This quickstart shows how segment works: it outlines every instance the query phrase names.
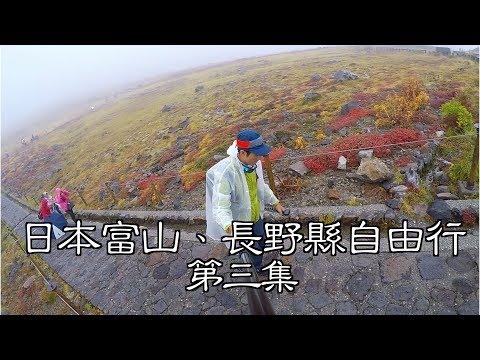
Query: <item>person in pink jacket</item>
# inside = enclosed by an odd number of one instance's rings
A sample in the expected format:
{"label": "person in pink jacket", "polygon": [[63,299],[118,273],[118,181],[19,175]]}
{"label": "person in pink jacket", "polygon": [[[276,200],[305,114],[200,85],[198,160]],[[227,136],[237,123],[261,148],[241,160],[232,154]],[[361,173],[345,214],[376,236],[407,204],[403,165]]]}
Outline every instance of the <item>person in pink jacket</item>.
{"label": "person in pink jacket", "polygon": [[69,214],[73,221],[76,221],[76,217],[73,211],[73,202],[70,201],[69,198],[70,193],[66,190],[61,188],[56,188],[55,191],[55,199],[56,201],[59,205],[62,210],[63,211]]}

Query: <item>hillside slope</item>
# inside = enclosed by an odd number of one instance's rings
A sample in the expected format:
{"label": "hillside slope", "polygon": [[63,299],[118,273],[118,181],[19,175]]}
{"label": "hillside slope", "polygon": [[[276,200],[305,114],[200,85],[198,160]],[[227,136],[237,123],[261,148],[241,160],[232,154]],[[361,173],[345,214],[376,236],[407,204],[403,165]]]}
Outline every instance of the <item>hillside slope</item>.
{"label": "hillside slope", "polygon": [[[346,177],[346,173],[355,172],[359,164],[357,152],[348,155],[347,149],[409,141],[415,141],[438,136],[438,131],[449,130],[448,120],[440,115],[440,106],[456,97],[478,119],[479,64],[469,59],[405,51],[375,51],[354,48],[327,48],[241,60],[192,72],[186,72],[133,89],[97,107],[86,115],[66,123],[38,140],[2,155],[2,185],[5,190],[28,196],[33,205],[42,191],[52,191],[57,185],[73,190],[73,198],[79,208],[149,208],[194,210],[204,208],[204,172],[221,157],[240,129],[251,128],[259,130],[276,151],[272,156],[272,164],[281,196],[286,204],[303,206],[319,204],[372,203],[388,200],[392,196],[378,183],[367,183]],[[464,163],[457,166],[465,168],[473,150],[472,136],[443,141],[432,155],[435,161],[427,166],[420,177],[425,176],[427,170],[443,171],[451,177],[446,185],[455,193],[455,181],[466,176],[449,172],[461,159]],[[427,151],[427,144],[418,142],[415,146],[392,147],[385,154],[375,150],[374,155],[382,158],[395,176],[397,184],[405,183],[405,167]],[[409,85],[415,92],[413,99],[420,99],[411,114],[401,113],[394,124],[381,117],[393,106],[409,110],[397,100],[407,93]],[[304,162],[312,171],[298,180],[288,176],[288,167],[298,161]],[[335,170],[339,155],[347,157],[347,170]],[[305,156],[323,151],[335,152],[335,156],[321,156],[325,161]],[[458,129],[450,129],[448,135],[459,135]],[[331,188],[337,189],[337,194],[326,194]],[[80,199],[79,192],[89,204],[85,206]],[[289,192],[291,184],[302,186]]]}

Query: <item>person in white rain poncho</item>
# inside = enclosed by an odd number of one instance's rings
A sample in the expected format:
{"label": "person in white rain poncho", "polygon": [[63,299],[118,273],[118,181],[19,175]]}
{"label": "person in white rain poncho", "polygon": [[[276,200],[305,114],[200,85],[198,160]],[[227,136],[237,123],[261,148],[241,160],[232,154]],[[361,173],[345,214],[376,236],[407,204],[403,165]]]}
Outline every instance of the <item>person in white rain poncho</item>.
{"label": "person in white rain poncho", "polygon": [[208,170],[206,174],[206,204],[207,236],[219,242],[223,236],[232,235],[232,221],[253,222],[253,236],[262,236],[261,240],[255,242],[255,248],[263,251],[261,255],[249,254],[257,271],[262,274],[261,265],[265,245],[263,215],[265,204],[272,205],[281,214],[285,210],[268,185],[264,182],[262,166],[260,161],[263,156],[267,156],[272,149],[264,143],[260,134],[252,130],[243,130],[238,134],[236,139],[227,151],[228,157],[222,160]]}

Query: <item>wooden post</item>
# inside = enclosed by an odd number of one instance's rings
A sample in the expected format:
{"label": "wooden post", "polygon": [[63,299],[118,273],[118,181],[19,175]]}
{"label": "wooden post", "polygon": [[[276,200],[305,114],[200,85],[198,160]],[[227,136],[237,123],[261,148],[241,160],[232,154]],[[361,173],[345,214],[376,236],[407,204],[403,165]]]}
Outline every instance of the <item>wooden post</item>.
{"label": "wooden post", "polygon": [[478,174],[478,167],[479,145],[479,125],[477,122],[475,125],[477,133],[476,139],[475,146],[472,159],[472,164],[471,168],[466,187],[467,189],[472,190],[474,187],[476,175]]}
{"label": "wooden post", "polygon": [[77,192],[79,195],[79,196],[85,205],[88,206],[88,205],[84,198],[82,194],[78,189]]}
{"label": "wooden post", "polygon": [[269,181],[269,185],[271,189],[277,198],[278,198],[277,190],[276,190],[273,173],[271,167],[269,156],[266,156],[264,157],[267,173]]}
{"label": "wooden post", "polygon": [[156,188],[155,184],[149,179],[150,185],[150,186],[152,189],[154,193],[160,204],[163,204],[162,198],[160,194]]}
{"label": "wooden post", "polygon": [[109,191],[110,194],[114,202],[114,206],[115,205],[117,204],[117,200],[116,199],[113,191],[110,187],[106,181],[105,185]]}

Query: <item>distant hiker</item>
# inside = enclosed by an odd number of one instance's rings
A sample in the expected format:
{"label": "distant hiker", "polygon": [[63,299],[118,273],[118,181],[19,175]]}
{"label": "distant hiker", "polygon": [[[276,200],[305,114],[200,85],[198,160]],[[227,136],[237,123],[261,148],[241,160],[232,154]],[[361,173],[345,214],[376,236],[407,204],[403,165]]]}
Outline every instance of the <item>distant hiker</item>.
{"label": "distant hiker", "polygon": [[74,203],[68,199],[70,194],[67,190],[60,188],[56,188],[55,191],[55,199],[56,201],[59,205],[62,211],[68,213],[74,222],[75,220],[76,222],[76,217],[73,211]]}
{"label": "distant hiker", "polygon": [[[232,221],[253,222],[253,236],[261,236],[261,240],[255,242],[254,248],[264,251],[265,245],[263,215],[265,204],[272,205],[281,215],[285,210],[268,185],[264,182],[262,166],[260,161],[263,156],[267,156],[272,149],[264,143],[260,134],[252,130],[244,130],[239,133],[236,139],[227,151],[228,157],[220,161],[208,170],[206,176],[206,211],[207,227],[206,234],[215,240],[220,241],[223,236],[232,235]],[[266,275],[266,271],[261,270],[263,254],[257,255],[251,254],[252,261],[257,271],[262,277]]]}
{"label": "distant hiker", "polygon": [[39,218],[44,219],[48,217],[55,209],[55,201],[47,192],[43,192],[40,198]]}
{"label": "distant hiker", "polygon": [[43,192],[40,198],[40,207],[39,211],[38,216],[39,219],[43,220],[50,216],[53,212],[58,212],[56,213],[62,214],[60,207],[56,202],[54,198],[47,193],[49,192]]}
{"label": "distant hiker", "polygon": [[64,235],[63,229],[67,224],[66,220],[59,210],[59,206],[55,203],[55,199],[54,199],[46,192],[44,192],[41,197],[40,210],[38,216],[44,221],[52,224],[51,239],[57,239]]}

